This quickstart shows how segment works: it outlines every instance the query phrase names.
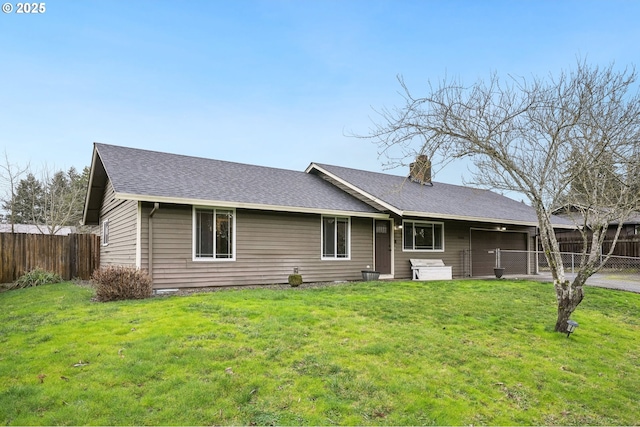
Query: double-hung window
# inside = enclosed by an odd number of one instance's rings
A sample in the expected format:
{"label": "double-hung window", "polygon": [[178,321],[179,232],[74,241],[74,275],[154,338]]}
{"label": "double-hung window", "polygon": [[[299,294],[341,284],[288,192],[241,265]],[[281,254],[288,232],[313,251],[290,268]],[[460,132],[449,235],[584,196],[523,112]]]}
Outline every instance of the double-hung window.
{"label": "double-hung window", "polygon": [[235,213],[233,209],[210,208],[194,208],[193,255],[194,260],[235,260]]}
{"label": "double-hung window", "polygon": [[444,228],[443,223],[434,222],[410,221],[403,221],[403,251],[444,251]]}
{"label": "double-hung window", "polygon": [[350,219],[346,217],[324,216],[322,218],[322,259],[349,259],[350,255]]}

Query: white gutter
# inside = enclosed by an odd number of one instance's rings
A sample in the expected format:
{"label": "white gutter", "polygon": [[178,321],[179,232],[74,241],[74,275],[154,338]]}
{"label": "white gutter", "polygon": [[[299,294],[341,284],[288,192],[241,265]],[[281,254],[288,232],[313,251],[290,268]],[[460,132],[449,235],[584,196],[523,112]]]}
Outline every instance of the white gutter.
{"label": "white gutter", "polygon": [[220,200],[207,200],[187,198],[181,198],[161,196],[153,196],[125,193],[115,193],[115,198],[123,200],[132,200],[144,202],[149,202],[171,204],[178,204],[202,206],[221,207],[259,210],[298,213],[304,213],[330,215],[347,216],[386,219],[390,216],[385,213],[365,212],[338,210],[311,208],[291,206],[273,205],[239,202],[235,202]]}
{"label": "white gutter", "polygon": [[[447,219],[464,221],[511,225],[532,226],[538,227],[539,223],[530,221],[493,218],[474,217],[435,213],[430,213],[415,211],[404,211],[403,213],[408,217],[421,217],[426,218]],[[565,224],[551,224],[554,228],[573,229],[577,228],[573,225]]]}

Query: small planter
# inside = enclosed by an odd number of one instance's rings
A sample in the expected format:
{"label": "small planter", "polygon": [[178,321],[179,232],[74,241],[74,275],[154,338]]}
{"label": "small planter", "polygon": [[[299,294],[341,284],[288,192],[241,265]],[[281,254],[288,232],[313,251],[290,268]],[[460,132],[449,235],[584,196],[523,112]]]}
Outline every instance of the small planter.
{"label": "small planter", "polygon": [[374,281],[379,279],[380,273],[376,271],[368,270],[363,270],[361,271],[363,279],[363,280],[368,281]]}
{"label": "small planter", "polygon": [[494,273],[496,278],[500,279],[503,275],[505,270],[505,268],[494,268]]}

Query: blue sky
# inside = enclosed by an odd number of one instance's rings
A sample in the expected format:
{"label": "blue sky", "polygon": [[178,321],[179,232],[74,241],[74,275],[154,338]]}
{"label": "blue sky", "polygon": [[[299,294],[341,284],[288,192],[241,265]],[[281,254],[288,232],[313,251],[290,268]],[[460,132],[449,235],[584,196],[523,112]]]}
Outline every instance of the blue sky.
{"label": "blue sky", "polygon": [[[27,163],[36,169],[45,163],[58,169],[90,165],[93,141],[302,171],[312,161],[378,171],[383,170],[375,144],[346,135],[353,133],[366,134],[377,109],[402,104],[396,75],[402,74],[413,93],[419,95],[429,81],[438,81],[446,75],[471,83],[495,71],[502,75],[545,75],[573,67],[579,57],[591,64],[626,66],[640,58],[640,2],[634,1],[273,1],[187,1],[49,0],[44,13],[26,15],[13,12],[0,14],[0,150],[6,150],[12,162]],[[436,180],[460,184],[467,168],[459,162],[438,173]]]}

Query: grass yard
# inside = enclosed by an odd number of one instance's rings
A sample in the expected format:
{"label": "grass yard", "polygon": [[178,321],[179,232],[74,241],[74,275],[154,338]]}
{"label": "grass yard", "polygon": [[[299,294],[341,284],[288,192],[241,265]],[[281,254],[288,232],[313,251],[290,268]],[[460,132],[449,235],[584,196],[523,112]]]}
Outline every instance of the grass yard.
{"label": "grass yard", "polygon": [[581,325],[569,339],[551,331],[555,320],[555,296],[551,284],[504,280],[500,281],[406,282],[359,283],[312,289],[255,289],[112,303],[91,303],[92,290],[69,283],[0,293],[0,424],[21,425],[380,425],[639,425],[640,417],[640,295],[587,287],[586,297],[573,318]]}

